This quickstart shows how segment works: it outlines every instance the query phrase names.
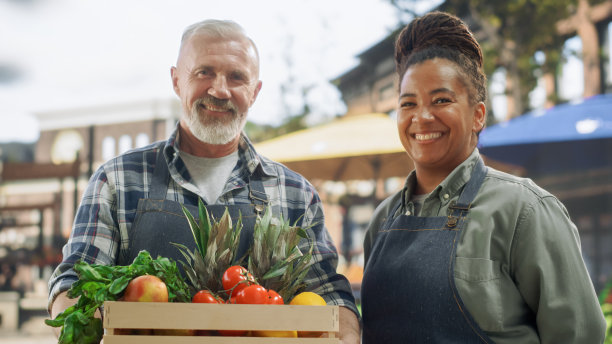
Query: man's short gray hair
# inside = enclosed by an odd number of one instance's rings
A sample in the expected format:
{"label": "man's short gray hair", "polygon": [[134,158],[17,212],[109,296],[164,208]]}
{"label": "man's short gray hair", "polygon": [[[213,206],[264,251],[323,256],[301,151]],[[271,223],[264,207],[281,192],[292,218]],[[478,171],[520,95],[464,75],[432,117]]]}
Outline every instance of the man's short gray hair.
{"label": "man's short gray hair", "polygon": [[242,26],[231,20],[226,20],[208,19],[193,24],[187,27],[184,31],[181,40],[181,48],[194,34],[202,34],[211,37],[227,39],[246,39],[253,47],[257,57],[259,60],[259,54],[256,46],[250,37],[249,38]]}

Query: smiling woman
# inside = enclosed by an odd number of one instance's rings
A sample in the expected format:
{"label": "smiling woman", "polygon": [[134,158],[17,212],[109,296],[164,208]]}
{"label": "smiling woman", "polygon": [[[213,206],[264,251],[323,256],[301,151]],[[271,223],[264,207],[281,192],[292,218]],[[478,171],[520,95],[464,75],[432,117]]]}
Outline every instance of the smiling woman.
{"label": "smiling woman", "polygon": [[414,162],[415,169],[408,176],[404,188],[381,203],[368,226],[364,244],[365,266],[361,292],[364,344],[385,342],[538,343],[601,343],[605,335],[605,321],[583,260],[576,227],[571,221],[564,206],[550,193],[536,186],[531,180],[519,178],[485,166],[476,147],[486,116],[486,79],[482,70],[483,58],[480,46],[465,24],[458,17],[442,12],[432,12],[411,22],[398,35],[395,47],[396,68],[399,76],[398,131],[403,147]]}

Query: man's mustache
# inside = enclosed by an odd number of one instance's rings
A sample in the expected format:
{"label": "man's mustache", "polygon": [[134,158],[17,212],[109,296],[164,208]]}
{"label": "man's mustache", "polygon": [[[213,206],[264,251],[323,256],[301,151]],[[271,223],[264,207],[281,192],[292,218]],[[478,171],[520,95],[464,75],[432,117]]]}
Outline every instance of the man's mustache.
{"label": "man's mustache", "polygon": [[237,108],[235,104],[230,100],[224,99],[219,99],[211,96],[208,96],[197,99],[193,106],[198,107],[202,105],[207,106],[211,106],[217,109],[220,109],[226,111],[230,111],[235,114],[237,112]]}

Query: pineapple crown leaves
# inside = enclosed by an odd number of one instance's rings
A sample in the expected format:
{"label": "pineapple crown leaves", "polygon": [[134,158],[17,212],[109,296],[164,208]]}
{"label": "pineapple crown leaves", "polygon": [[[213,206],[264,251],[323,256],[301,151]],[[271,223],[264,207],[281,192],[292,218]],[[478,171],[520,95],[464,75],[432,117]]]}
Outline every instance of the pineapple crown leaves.
{"label": "pineapple crown leaves", "polygon": [[[282,214],[278,219],[272,216],[271,207],[268,206],[263,216],[258,218],[254,228],[253,241],[248,260],[248,269],[254,275],[256,279],[261,281],[264,287],[276,290],[285,300],[289,300],[296,293],[304,287],[303,281],[311,265],[314,242],[310,240],[305,229],[298,226],[299,218],[292,226],[288,220],[283,220]],[[310,241],[310,247],[305,254],[300,250],[299,245],[301,239],[306,239]]]}
{"label": "pineapple crown leaves", "polygon": [[204,289],[217,290],[221,288],[220,276],[225,269],[232,265],[238,248],[242,226],[241,214],[234,227],[227,208],[218,221],[209,214],[201,198],[198,204],[198,222],[186,208],[182,206],[183,213],[187,219],[195,241],[197,249],[192,252],[185,245],[174,243],[186,260],[180,262],[191,285],[193,291]]}

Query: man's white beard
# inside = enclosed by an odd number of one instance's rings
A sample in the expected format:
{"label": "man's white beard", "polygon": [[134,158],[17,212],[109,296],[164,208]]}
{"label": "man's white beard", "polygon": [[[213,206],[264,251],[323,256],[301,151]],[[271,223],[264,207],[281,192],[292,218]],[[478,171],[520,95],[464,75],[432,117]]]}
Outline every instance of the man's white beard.
{"label": "man's white beard", "polygon": [[192,134],[201,141],[210,144],[220,145],[228,143],[238,136],[242,130],[246,122],[246,113],[239,113],[231,104],[233,115],[221,117],[212,117],[200,112],[201,109],[200,104],[207,104],[206,100],[199,99],[193,103],[190,113],[187,116],[187,123]]}

